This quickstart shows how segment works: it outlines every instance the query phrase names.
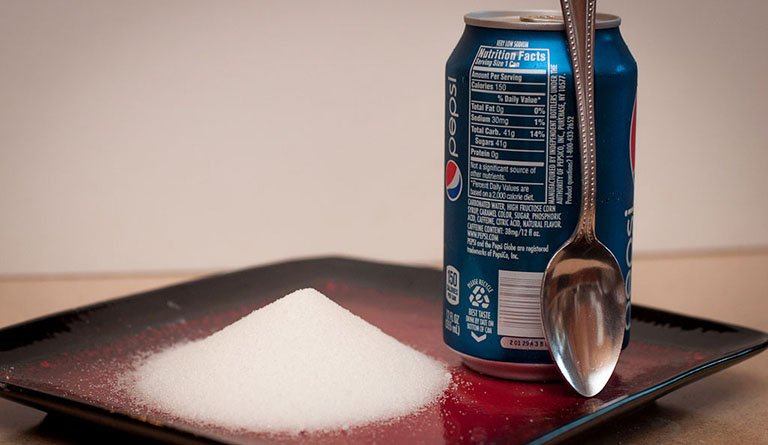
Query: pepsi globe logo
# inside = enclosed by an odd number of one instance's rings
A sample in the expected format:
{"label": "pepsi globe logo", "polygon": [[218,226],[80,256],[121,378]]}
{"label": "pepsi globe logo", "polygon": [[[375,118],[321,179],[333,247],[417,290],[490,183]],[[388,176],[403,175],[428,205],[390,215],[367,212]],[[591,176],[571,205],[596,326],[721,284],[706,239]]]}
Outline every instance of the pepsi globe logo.
{"label": "pepsi globe logo", "polygon": [[446,183],[446,195],[450,201],[455,201],[460,197],[462,190],[462,176],[458,165],[454,160],[449,160],[446,165],[445,179]]}

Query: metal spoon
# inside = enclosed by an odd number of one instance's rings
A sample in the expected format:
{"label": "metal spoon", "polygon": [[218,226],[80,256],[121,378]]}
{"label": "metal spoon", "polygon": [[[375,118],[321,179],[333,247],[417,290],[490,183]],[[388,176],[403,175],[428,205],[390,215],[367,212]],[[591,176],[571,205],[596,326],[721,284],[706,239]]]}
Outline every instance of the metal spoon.
{"label": "metal spoon", "polygon": [[561,0],[561,4],[573,67],[577,98],[579,131],[581,150],[582,189],[581,206],[577,227],[571,237],[555,254],[547,266],[542,283],[541,298],[542,322],[552,357],[563,376],[579,394],[590,397],[601,391],[609,380],[618,361],[625,329],[626,297],[623,278],[615,257],[596,237],[595,226],[596,165],[593,82],[593,52],[596,0]]}

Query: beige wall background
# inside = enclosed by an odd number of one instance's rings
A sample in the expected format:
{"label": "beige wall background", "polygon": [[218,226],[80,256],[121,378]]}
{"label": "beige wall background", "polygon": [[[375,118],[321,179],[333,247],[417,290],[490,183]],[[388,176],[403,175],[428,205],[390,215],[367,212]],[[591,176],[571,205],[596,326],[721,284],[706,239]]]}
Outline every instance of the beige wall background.
{"label": "beige wall background", "polygon": [[[137,271],[228,268],[299,256],[337,253],[402,262],[434,262],[442,255],[443,64],[461,34],[463,12],[482,9],[557,8],[558,1],[280,1],[49,1],[1,0],[0,5],[0,274]],[[768,246],[768,129],[767,118],[768,28],[760,22],[768,13],[768,2],[698,0],[656,1],[600,0],[600,9],[624,16],[622,31],[640,66],[635,244],[637,253]]]}

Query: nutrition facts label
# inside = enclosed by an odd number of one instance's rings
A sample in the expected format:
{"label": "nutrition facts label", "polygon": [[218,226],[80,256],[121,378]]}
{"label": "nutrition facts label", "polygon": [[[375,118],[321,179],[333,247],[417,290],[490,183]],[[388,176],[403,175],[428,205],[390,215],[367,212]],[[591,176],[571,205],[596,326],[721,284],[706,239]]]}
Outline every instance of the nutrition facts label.
{"label": "nutrition facts label", "polygon": [[548,169],[547,136],[549,85],[549,49],[480,46],[471,68],[470,91],[469,170],[469,197],[483,200],[507,203],[546,203],[548,192]]}
{"label": "nutrition facts label", "polygon": [[548,234],[561,229],[563,220],[560,205],[571,205],[573,196],[575,118],[566,111],[566,76],[559,72],[557,64],[550,63],[550,50],[543,48],[528,48],[527,42],[503,41],[504,46],[479,46],[470,69],[467,226],[467,253],[505,260],[519,259],[520,255],[549,255],[551,251]]}

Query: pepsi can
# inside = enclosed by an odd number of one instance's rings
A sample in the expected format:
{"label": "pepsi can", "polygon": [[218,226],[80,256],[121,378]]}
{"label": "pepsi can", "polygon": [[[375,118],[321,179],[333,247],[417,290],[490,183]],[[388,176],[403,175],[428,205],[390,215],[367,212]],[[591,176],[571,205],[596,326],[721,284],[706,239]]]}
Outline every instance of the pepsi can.
{"label": "pepsi can", "polygon": [[[580,209],[581,187],[579,139],[573,76],[561,14],[553,11],[528,11],[524,12],[478,12],[465,15],[466,29],[446,65],[444,241],[445,292],[443,318],[445,343],[462,357],[465,364],[478,372],[505,378],[543,381],[557,376],[541,326],[540,289],[543,273],[550,259],[574,231]],[[637,66],[619,31],[620,17],[597,13],[594,44],[596,145],[597,155],[597,235],[619,260],[629,299],[632,265],[635,111],[637,79]],[[629,338],[629,304],[625,344]]]}

